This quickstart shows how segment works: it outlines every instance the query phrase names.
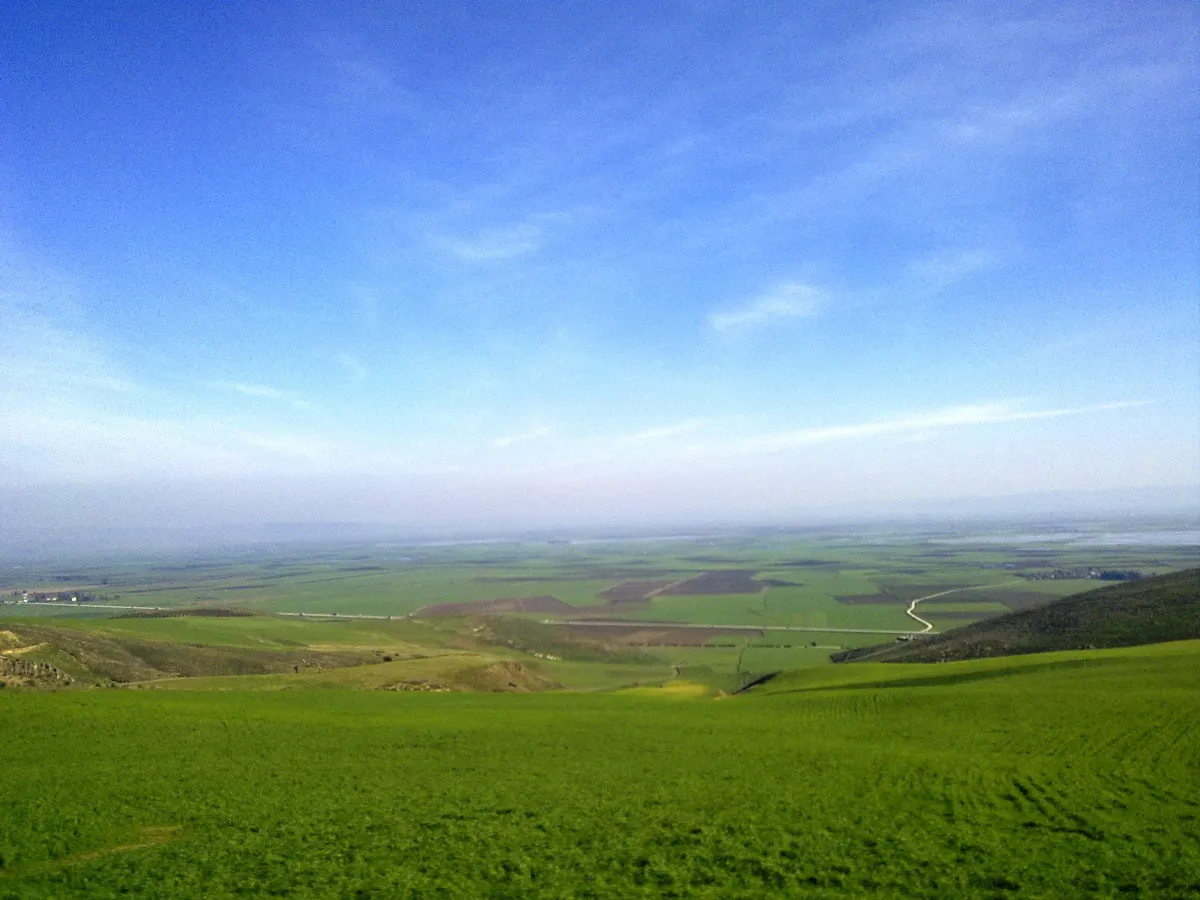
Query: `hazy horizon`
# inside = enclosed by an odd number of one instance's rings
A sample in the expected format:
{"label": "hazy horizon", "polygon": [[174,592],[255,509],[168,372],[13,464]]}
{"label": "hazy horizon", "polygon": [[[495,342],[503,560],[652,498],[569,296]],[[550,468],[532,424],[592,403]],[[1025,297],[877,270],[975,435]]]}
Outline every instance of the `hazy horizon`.
{"label": "hazy horizon", "polygon": [[823,516],[894,516],[943,509],[1029,508],[1057,495],[1126,496],[1113,507],[1200,513],[1200,217],[1199,14],[1192,3],[1034,3],[988,7],[962,2],[749,7],[742,4],[394,4],[332,13],[315,4],[212,10],[177,4],[81,9],[19,3],[0,32],[0,89],[7,127],[0,134],[0,494],[5,536],[76,528],[83,537],[125,530],[253,529],[266,522],[365,522],[432,534],[689,522],[770,524]]}
{"label": "hazy horizon", "polygon": [[[755,508],[742,515],[692,515],[686,510],[659,510],[657,516],[580,515],[578,511],[555,514],[542,509],[519,516],[480,517],[476,510],[456,522],[423,509],[405,517],[352,520],[325,520],[309,515],[295,520],[230,516],[199,521],[177,511],[113,510],[114,494],[58,496],[48,515],[43,492],[0,496],[10,515],[0,526],[0,560],[68,558],[99,554],[180,553],[250,550],[264,546],[368,546],[382,541],[414,545],[432,541],[617,540],[682,537],[702,538],[759,533],[869,531],[902,535],[918,531],[1007,532],[1014,529],[1105,528],[1112,530],[1166,528],[1192,535],[1200,534],[1200,484],[1187,488],[1051,492],[990,497],[949,498],[941,501],[846,504],[785,511]],[[102,526],[92,519],[103,510]]]}

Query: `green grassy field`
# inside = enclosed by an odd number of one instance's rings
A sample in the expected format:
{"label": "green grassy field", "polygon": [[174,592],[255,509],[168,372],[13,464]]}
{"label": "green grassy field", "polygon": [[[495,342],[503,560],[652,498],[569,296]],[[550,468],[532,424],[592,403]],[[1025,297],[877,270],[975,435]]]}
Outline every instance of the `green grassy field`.
{"label": "green grassy field", "polygon": [[1121,650],[1061,653],[930,666],[892,664],[821,667],[784,675],[748,694],[713,701],[679,690],[593,694],[482,695],[298,690],[280,692],[103,690],[0,695],[0,764],[4,787],[0,834],[0,897],[724,897],[887,896],[1188,897],[1200,890],[1200,641]]}

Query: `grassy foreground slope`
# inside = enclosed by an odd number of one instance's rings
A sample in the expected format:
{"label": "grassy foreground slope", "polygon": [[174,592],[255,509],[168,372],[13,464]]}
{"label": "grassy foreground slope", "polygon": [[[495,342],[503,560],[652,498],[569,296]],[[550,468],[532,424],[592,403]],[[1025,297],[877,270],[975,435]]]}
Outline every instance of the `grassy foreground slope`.
{"label": "grassy foreground slope", "polygon": [[907,662],[937,662],[1072,649],[1117,647],[1200,638],[1200,568],[1105,587],[1071,596],[1034,608],[967,625],[944,633],[917,640],[849,651],[834,658],[840,661],[861,660]]}
{"label": "grassy foreground slope", "polygon": [[[0,817],[0,897],[683,897],[1194,896],[1200,889],[1200,708],[1200,641],[1150,647],[922,666],[835,667],[782,676],[756,692],[716,701],[675,694],[439,694],[332,691],[242,692],[83,691],[0,695],[0,767],[5,815]],[[953,676],[919,680],[917,672]]]}

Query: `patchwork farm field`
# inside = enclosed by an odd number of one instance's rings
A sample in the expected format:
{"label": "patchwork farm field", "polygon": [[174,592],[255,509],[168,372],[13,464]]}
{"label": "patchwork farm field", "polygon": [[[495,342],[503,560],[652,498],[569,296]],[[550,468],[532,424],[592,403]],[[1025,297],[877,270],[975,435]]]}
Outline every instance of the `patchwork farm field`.
{"label": "patchwork farm field", "polygon": [[0,898],[293,896],[298,897],[763,897],[888,896],[1189,897],[1200,891],[1200,641],[1106,651],[1075,652],[937,665],[870,664],[802,669],[741,695],[715,701],[685,687],[596,694],[421,694],[343,690],[270,692],[106,690],[0,694],[0,761],[4,815],[0,817]]}
{"label": "patchwork farm field", "polygon": [[[691,623],[908,630],[918,627],[903,611],[913,598],[953,588],[973,589],[947,598],[977,604],[980,616],[1095,587],[1096,581],[1070,577],[1078,569],[1137,569],[1149,574],[1200,565],[1200,549],[1195,546],[1114,545],[1057,542],[1058,531],[1048,530],[1042,543],[1031,543],[1025,535],[981,531],[977,534],[911,530],[885,534],[846,530],[827,533],[770,534],[635,542],[515,542],[451,545],[288,546],[137,560],[87,560],[0,566],[0,599],[12,601],[26,591],[49,596],[83,594],[105,605],[172,608],[193,606],[243,608],[257,612],[389,616],[470,611],[471,604],[534,616],[614,618]],[[62,614],[62,604],[41,604],[37,611],[8,604],[0,615]],[[1109,534],[1096,525],[1097,542]]]}
{"label": "patchwork farm field", "polygon": [[[878,643],[931,627],[940,631],[1096,587],[1100,570],[1160,573],[1200,565],[1200,547],[1141,543],[1127,532],[1118,546],[1100,522],[1078,533],[1079,542],[1063,541],[1059,529],[1035,535],[986,530],[965,533],[915,530],[880,533],[853,530],[617,542],[554,543],[526,541],[449,545],[289,546],[161,558],[63,561],[0,566],[0,618],[18,622],[51,618],[61,626],[132,639],[223,648],[418,655],[421,647],[479,649],[473,623],[486,618],[499,646],[482,649],[520,658],[552,682],[586,689],[579,664],[598,662],[597,653],[580,654],[579,641],[611,645],[601,656],[610,663],[621,648],[634,649],[644,658],[620,661],[628,684],[644,684],[674,671],[726,691],[769,671],[828,664],[829,653]],[[113,618],[194,610],[254,613],[243,618]],[[595,669],[598,690],[619,686],[611,671]],[[533,623],[545,623],[558,634],[529,631]],[[916,620],[907,612],[914,599],[921,601]],[[283,672],[278,658],[262,672]]]}

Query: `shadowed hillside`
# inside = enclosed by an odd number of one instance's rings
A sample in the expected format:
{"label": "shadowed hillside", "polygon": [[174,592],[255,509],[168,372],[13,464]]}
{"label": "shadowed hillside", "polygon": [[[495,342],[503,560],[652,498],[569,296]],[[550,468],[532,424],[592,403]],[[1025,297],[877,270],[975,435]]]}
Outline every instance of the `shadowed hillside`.
{"label": "shadowed hillside", "polygon": [[49,625],[8,622],[0,626],[0,677],[26,686],[72,684],[81,685],[146,681],[164,678],[221,675],[248,675],[330,669],[379,661],[373,653],[358,651],[328,651],[309,648],[290,650],[268,650],[139,639],[118,634],[98,633]]}
{"label": "shadowed hillside", "polygon": [[532,621],[500,618],[444,620],[440,629],[409,621],[360,623],[334,620],[322,622],[269,617],[193,615],[197,611],[183,610],[171,614],[101,619],[62,625],[0,620],[0,686],[26,690],[130,684],[193,688],[237,686],[244,689],[319,688],[420,691],[529,692],[561,687],[558,676],[579,687],[621,686],[665,679],[672,670],[661,660],[633,650],[562,635],[560,631]]}
{"label": "shadowed hillside", "polygon": [[833,656],[834,662],[877,661],[914,662],[937,662],[1050,651],[1116,647],[1200,638],[1200,569],[1189,570],[1111,586],[1063,598],[1040,607],[975,623],[937,635],[907,641],[847,651]]}

